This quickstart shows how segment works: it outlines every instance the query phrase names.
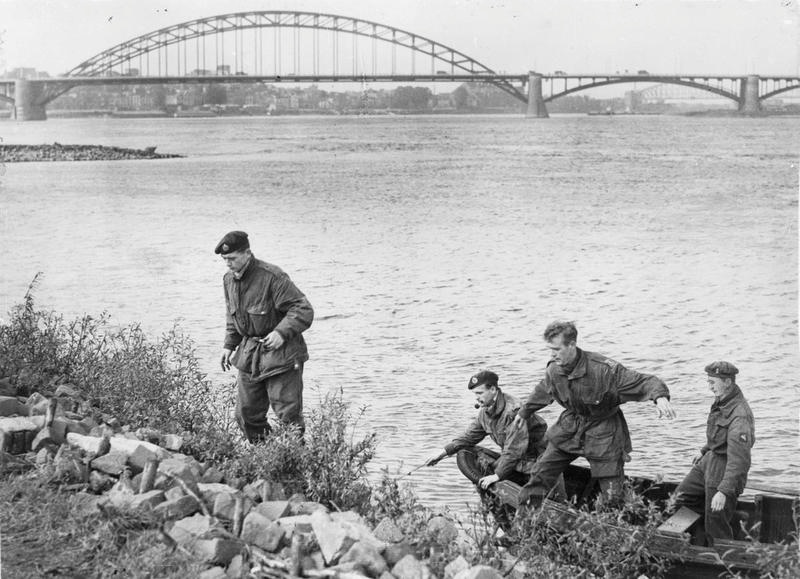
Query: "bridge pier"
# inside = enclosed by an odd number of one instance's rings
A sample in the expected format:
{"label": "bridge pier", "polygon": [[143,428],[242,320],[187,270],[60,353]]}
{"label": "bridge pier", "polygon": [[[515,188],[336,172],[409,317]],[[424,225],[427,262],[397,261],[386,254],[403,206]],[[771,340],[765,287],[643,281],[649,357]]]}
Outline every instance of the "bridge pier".
{"label": "bridge pier", "polygon": [[756,75],[750,75],[742,79],[740,87],[739,110],[740,113],[753,115],[761,113],[761,104],[759,98],[759,83],[760,77]]}
{"label": "bridge pier", "polygon": [[528,89],[528,105],[526,115],[527,118],[548,118],[549,116],[545,104],[542,92],[542,75],[537,73],[532,72],[529,74]]}
{"label": "bridge pier", "polygon": [[14,118],[19,121],[47,120],[45,105],[41,102],[44,90],[44,83],[21,79],[15,80],[14,99],[15,103],[14,110]]}

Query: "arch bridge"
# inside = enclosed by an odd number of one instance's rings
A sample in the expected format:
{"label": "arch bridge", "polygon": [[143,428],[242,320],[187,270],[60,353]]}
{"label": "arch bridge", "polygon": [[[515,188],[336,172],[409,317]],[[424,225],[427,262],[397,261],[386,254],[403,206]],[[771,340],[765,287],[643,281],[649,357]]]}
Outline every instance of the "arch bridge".
{"label": "arch bridge", "polygon": [[540,85],[538,92],[529,90],[529,116],[546,116],[546,103],[561,97],[581,91],[610,85],[628,83],[654,83],[676,85],[705,91],[734,101],[741,113],[754,114],[761,110],[763,101],[779,94],[800,88],[800,77],[787,76],[729,75],[700,74],[680,75],[652,74],[643,70],[629,74],[599,74],[595,73],[575,74],[558,73],[550,75],[539,75],[532,73],[531,88],[537,81]]}
{"label": "arch bridge", "polygon": [[614,84],[645,82],[677,84],[697,88],[732,99],[743,113],[758,113],[764,99],[800,87],[800,77],[779,77],[696,75],[651,75],[642,70],[635,74],[542,74],[534,72],[519,74],[498,73],[460,51],[418,34],[370,21],[331,14],[293,11],[253,11],[218,15],[176,24],[126,41],[89,58],[61,76],[52,79],[30,80],[0,79],[0,99],[14,104],[15,117],[20,120],[46,119],[46,104],[78,85],[125,85],[215,83],[340,82],[483,82],[491,84],[527,104],[527,117],[548,117],[546,103],[571,93]]}
{"label": "arch bridge", "polygon": [[523,88],[528,75],[501,75],[460,51],[418,34],[370,21],[330,14],[294,11],[254,11],[219,15],[176,24],[126,41],[85,60],[60,77],[44,80],[16,82],[12,88],[6,80],[1,98],[14,102],[18,119],[46,118],[45,105],[75,86],[95,84],[152,84],[298,82],[443,82],[481,81],[489,83],[522,101],[528,100]]}

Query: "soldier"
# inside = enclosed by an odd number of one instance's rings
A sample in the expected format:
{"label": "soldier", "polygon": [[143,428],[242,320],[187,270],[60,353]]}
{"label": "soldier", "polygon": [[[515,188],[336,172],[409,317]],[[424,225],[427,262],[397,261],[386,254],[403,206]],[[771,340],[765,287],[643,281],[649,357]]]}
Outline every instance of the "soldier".
{"label": "soldier", "polygon": [[694,459],[692,468],[676,490],[676,507],[685,506],[704,516],[705,535],[708,543],[713,544],[714,539],[733,539],[731,523],[738,497],[744,489],[751,462],[751,449],[755,442],[754,418],[750,408],[735,380],[738,370],[732,363],[721,361],[711,363],[705,367],[708,385],[715,397],[707,421],[707,442]]}
{"label": "soldier", "polygon": [[584,351],[577,347],[577,330],[573,322],[553,322],[544,330],[544,338],[552,355],[544,376],[526,401],[515,420],[520,423],[555,400],[565,409],[548,433],[548,447],[536,462],[528,482],[523,488],[519,498],[521,503],[534,499],[538,501],[549,493],[559,476],[573,460],[582,456],[588,460],[593,478],[598,481],[601,492],[613,501],[619,499],[624,475],[624,462],[628,460],[632,449],[628,427],[620,407],[624,402],[653,400],[659,417],[674,418],[675,414],[670,402],[668,388],[659,378],[629,370],[618,363],[600,354]]}
{"label": "soldier", "polygon": [[433,466],[446,457],[454,454],[462,449],[475,446],[488,435],[502,450],[500,456],[493,464],[494,472],[480,479],[479,486],[484,490],[499,480],[509,479],[515,472],[528,474],[536,458],[546,447],[545,436],[547,425],[543,419],[535,415],[530,416],[524,423],[524,427],[515,427],[514,419],[521,406],[520,402],[512,396],[503,392],[498,384],[499,379],[497,374],[489,370],[482,370],[470,378],[467,389],[474,392],[476,399],[476,408],[480,409],[477,418],[469,425],[464,433],[447,444],[441,453],[433,455],[425,462],[425,466]]}
{"label": "soldier", "polygon": [[257,259],[251,251],[247,232],[233,231],[226,234],[215,248],[215,253],[220,254],[229,269],[223,279],[226,307],[226,327],[223,351],[220,361],[222,371],[227,371],[232,365],[238,369],[237,421],[247,439],[254,442],[266,436],[271,431],[266,416],[270,405],[281,422],[296,424],[302,433],[305,427],[302,413],[303,367],[308,358],[307,346],[302,334],[312,323],[314,314],[311,304],[281,268]]}

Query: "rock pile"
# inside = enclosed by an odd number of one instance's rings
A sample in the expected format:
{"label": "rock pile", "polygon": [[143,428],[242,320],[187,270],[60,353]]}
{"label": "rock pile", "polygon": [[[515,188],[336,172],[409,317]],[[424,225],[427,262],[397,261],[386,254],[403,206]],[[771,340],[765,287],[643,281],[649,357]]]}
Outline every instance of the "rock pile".
{"label": "rock pile", "polygon": [[[297,494],[287,498],[282,485],[266,480],[226,479],[222,472],[181,452],[183,438],[149,429],[130,430],[108,416],[96,421],[77,389],[68,384],[61,384],[50,399],[36,392],[27,398],[0,394],[0,473],[32,463],[49,468],[65,487],[78,493],[87,509],[100,509],[113,516],[116,511],[148,511],[163,520],[164,539],[208,564],[201,579],[244,577],[317,577],[336,578],[425,579],[434,577],[428,565],[414,556],[411,541],[389,517],[371,529],[357,512],[331,512],[324,506]],[[502,576],[491,567],[471,566],[460,556],[447,565],[444,579],[496,579]],[[435,516],[428,522],[428,532],[437,534],[445,541],[455,541],[459,533],[450,519]]]}
{"label": "rock pile", "polygon": [[94,145],[63,145],[57,142],[50,145],[14,145],[0,144],[0,162],[68,161],[118,160],[175,158],[182,157],[181,155],[155,153],[156,147],[147,147],[143,149],[135,149]]}

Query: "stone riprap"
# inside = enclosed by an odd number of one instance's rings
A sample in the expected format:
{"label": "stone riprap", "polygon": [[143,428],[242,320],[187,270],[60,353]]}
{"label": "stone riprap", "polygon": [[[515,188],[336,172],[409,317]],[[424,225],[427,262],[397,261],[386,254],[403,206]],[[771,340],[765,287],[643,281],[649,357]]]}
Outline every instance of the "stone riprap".
{"label": "stone riprap", "polygon": [[96,145],[63,145],[58,143],[38,145],[22,145],[0,144],[0,162],[5,163],[50,161],[84,161],[180,158],[182,155],[156,153],[156,147],[147,147],[143,149],[136,149]]}
{"label": "stone riprap", "polygon": [[[282,484],[266,480],[225,480],[224,473],[181,452],[182,437],[149,429],[132,430],[110,416],[96,418],[76,387],[63,384],[51,398],[35,393],[27,398],[10,395],[9,389],[0,388],[0,476],[28,468],[50,468],[63,487],[77,493],[86,509],[97,509],[109,513],[109,508],[153,513],[164,521],[163,529],[169,539],[208,565],[202,577],[297,577],[411,579],[435,577],[427,564],[414,555],[415,537],[408,537],[387,517],[372,529],[357,512],[331,512],[323,505],[298,494],[287,498]],[[460,556],[449,563],[442,579],[495,579],[503,576],[489,567],[472,567]],[[427,532],[453,542],[459,534],[453,522],[439,515],[429,520]]]}

